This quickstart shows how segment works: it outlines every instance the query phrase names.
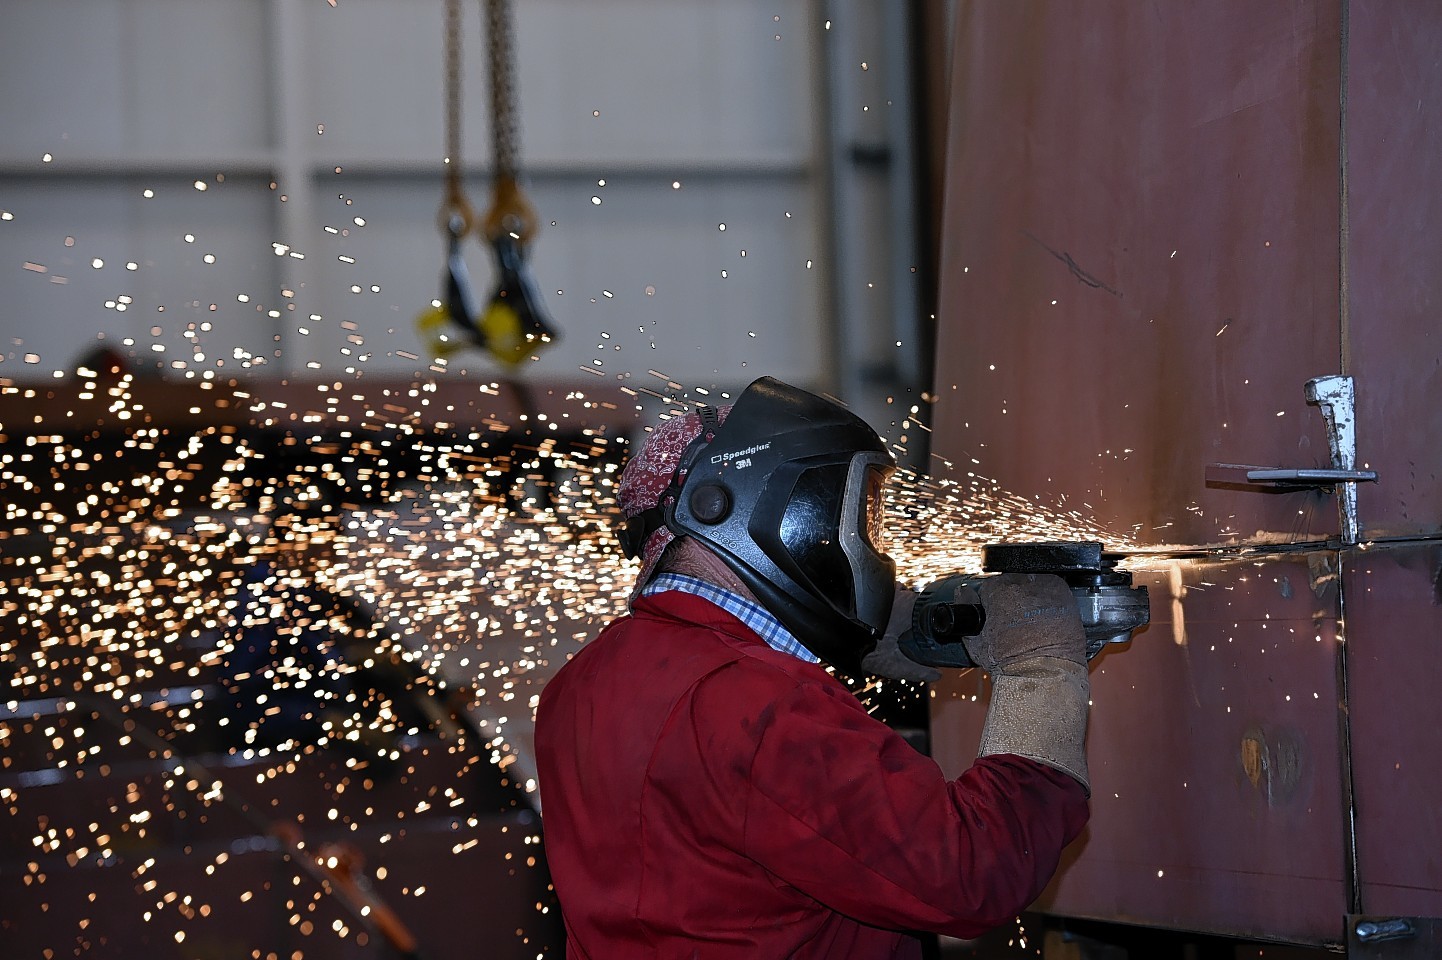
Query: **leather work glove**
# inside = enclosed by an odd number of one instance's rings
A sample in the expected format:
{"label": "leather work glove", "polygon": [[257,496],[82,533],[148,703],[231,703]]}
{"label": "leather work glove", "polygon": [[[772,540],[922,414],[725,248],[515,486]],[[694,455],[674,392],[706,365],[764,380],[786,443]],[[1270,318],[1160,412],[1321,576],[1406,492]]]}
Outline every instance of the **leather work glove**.
{"label": "leather work glove", "polygon": [[1091,793],[1084,747],[1089,697],[1084,630],[1073,594],[1062,579],[1053,575],[1005,574],[985,579],[977,589],[986,614],[982,632],[964,642],[971,658],[992,676],[993,690],[978,755],[1009,754],[1024,756],[1063,771],[1079,781]]}
{"label": "leather work glove", "polygon": [[912,660],[903,653],[899,645],[902,637],[911,630],[916,593],[908,588],[898,585],[885,633],[879,640],[875,649],[863,658],[862,665],[867,672],[879,677],[917,682],[933,682],[942,678],[940,671]]}

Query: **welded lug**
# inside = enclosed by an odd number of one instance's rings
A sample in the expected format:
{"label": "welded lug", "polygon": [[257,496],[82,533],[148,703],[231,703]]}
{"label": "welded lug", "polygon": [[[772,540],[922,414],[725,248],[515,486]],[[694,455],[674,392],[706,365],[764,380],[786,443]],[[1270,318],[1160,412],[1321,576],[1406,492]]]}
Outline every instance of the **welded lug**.
{"label": "welded lug", "polygon": [[1414,937],[1416,930],[1408,918],[1391,918],[1389,919],[1370,919],[1358,921],[1354,927],[1357,940],[1368,943]]}
{"label": "welded lug", "polygon": [[1266,489],[1283,492],[1310,489],[1333,491],[1337,495],[1341,538],[1345,545],[1358,544],[1361,533],[1358,512],[1357,483],[1378,481],[1377,471],[1357,468],[1357,429],[1355,385],[1352,376],[1330,375],[1311,379],[1305,383],[1305,401],[1319,408],[1326,427],[1331,463],[1329,468],[1314,467],[1291,468],[1215,462],[1206,468],[1205,479],[1206,486],[1239,489]]}
{"label": "welded lug", "polygon": [[1355,960],[1373,959],[1384,960],[1434,960],[1442,949],[1442,917],[1403,917],[1383,915],[1349,915],[1346,919],[1346,955]]}
{"label": "welded lug", "polygon": [[[1332,375],[1310,379],[1305,386],[1305,395],[1307,402],[1318,406],[1325,422],[1333,469],[1339,471],[1354,471],[1356,467],[1357,438],[1356,433],[1355,387],[1352,376]],[[1349,480],[1338,484],[1339,514],[1343,544],[1355,544],[1359,541],[1360,527],[1357,510],[1357,488],[1355,482]]]}

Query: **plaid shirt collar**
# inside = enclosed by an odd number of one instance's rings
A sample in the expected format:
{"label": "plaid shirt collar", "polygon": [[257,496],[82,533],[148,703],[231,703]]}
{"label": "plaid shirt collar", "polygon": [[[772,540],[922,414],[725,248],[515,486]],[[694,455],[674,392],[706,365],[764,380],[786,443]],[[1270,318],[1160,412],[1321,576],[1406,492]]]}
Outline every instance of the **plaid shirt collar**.
{"label": "plaid shirt collar", "polygon": [[642,597],[668,591],[679,591],[702,598],[734,616],[774,650],[791,655],[810,663],[818,663],[820,659],[805,647],[772,615],[761,606],[730,591],[694,577],[673,573],[660,573],[639,593]]}

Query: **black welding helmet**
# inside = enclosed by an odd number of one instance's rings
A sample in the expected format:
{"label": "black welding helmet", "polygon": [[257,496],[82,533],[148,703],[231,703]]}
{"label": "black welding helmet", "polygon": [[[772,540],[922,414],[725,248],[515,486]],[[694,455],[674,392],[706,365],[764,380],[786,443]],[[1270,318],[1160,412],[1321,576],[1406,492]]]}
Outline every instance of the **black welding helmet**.
{"label": "black welding helmet", "polygon": [[895,563],[883,551],[883,488],[896,463],[880,438],[866,422],[838,404],[766,376],[753,382],[741,395],[709,443],[698,441],[684,456],[671,492],[663,501],[664,521],[675,535],[695,537],[716,552],[757,598],[798,640],[821,659],[854,676],[885,630],[895,592]]}

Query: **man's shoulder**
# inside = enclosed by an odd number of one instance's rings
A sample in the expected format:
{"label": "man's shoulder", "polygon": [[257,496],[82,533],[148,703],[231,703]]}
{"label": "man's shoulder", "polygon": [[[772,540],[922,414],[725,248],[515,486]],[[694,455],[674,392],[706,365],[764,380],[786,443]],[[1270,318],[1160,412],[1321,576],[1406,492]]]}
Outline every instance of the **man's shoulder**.
{"label": "man's shoulder", "polygon": [[649,597],[630,614],[615,619],[581,649],[546,688],[560,680],[563,685],[580,684],[590,688],[614,683],[628,688],[645,687],[687,688],[701,682],[755,695],[780,697],[803,685],[843,687],[820,666],[771,648],[737,619],[704,600],[676,593]]}
{"label": "man's shoulder", "polygon": [[738,617],[704,599],[677,591],[647,596],[637,606],[635,615],[626,619],[625,631],[642,636],[653,630],[672,631],[677,645],[706,652],[702,655],[717,658],[719,667],[723,661],[728,670],[771,680],[778,685],[793,686],[797,684],[835,682],[823,667],[772,647]]}
{"label": "man's shoulder", "polygon": [[578,650],[547,684],[541,699],[562,690],[585,691],[586,695],[608,695],[623,690],[644,690],[655,694],[661,688],[687,687],[700,677],[745,656],[745,651],[727,643],[725,637],[709,625],[681,617],[658,617],[645,610],[617,617]]}

